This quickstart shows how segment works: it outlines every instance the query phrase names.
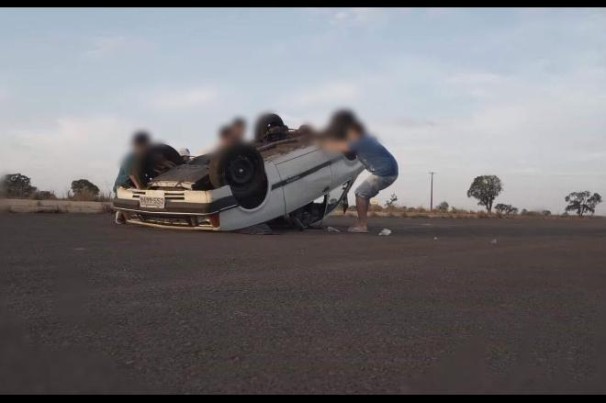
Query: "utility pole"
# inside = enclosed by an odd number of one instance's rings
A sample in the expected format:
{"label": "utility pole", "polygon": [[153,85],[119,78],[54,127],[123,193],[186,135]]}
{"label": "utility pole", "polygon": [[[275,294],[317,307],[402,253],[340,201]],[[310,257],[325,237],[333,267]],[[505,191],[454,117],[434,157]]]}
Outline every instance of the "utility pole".
{"label": "utility pole", "polygon": [[431,177],[430,198],[430,212],[433,211],[433,190],[434,176],[435,172],[431,171],[429,173]]}

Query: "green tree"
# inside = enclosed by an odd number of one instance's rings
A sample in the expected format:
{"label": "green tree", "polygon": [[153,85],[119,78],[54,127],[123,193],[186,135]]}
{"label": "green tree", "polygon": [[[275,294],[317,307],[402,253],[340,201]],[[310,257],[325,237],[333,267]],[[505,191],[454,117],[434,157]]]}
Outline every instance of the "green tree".
{"label": "green tree", "polygon": [[495,199],[501,192],[503,188],[501,180],[496,175],[483,175],[475,178],[470,187],[467,193],[467,197],[472,197],[478,199],[478,205],[485,206],[489,214],[492,210],[492,206]]}
{"label": "green tree", "polygon": [[573,192],[566,196],[565,200],[568,204],[565,209],[566,212],[575,212],[578,216],[582,216],[588,212],[595,214],[595,208],[598,204],[602,202],[601,196],[597,193],[592,194],[588,191],[583,191],[581,192]]}
{"label": "green tree", "polygon": [[71,189],[75,197],[87,196],[89,195],[93,197],[97,197],[100,191],[98,187],[91,182],[85,179],[73,180],[71,184]]}
{"label": "green tree", "polygon": [[514,215],[518,213],[518,208],[511,206],[513,205],[500,203],[494,206],[497,213],[505,215]]}
{"label": "green tree", "polygon": [[10,198],[28,198],[36,192],[36,187],[31,185],[31,179],[28,177],[19,173],[15,173],[11,174],[8,174],[4,176],[0,185],[0,193],[3,197]]}

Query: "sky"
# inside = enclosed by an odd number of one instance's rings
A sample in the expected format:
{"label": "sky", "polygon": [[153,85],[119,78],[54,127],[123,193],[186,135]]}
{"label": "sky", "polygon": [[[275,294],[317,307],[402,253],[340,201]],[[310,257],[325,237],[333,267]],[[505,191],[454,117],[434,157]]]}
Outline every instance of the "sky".
{"label": "sky", "polygon": [[[600,9],[348,9],[337,8],[289,9],[0,9],[0,173],[19,172],[32,178],[32,185],[64,195],[73,179],[88,178],[106,192],[111,188],[132,133],[137,129],[148,129],[154,137],[177,148],[188,147],[193,153],[213,147],[218,128],[237,115],[246,117],[251,124],[261,112],[277,111],[291,128],[307,122],[322,127],[337,107],[354,108],[371,132],[397,157],[401,174],[395,184],[378,195],[381,202],[395,192],[399,205],[429,207],[430,171],[435,171],[434,202],[446,201],[457,208],[480,209],[465,193],[476,175],[492,174],[500,176],[505,188],[496,201],[531,210],[547,209],[560,214],[565,207],[564,196],[573,191],[589,190],[606,196],[606,10]],[[606,202],[595,213],[606,214]]]}

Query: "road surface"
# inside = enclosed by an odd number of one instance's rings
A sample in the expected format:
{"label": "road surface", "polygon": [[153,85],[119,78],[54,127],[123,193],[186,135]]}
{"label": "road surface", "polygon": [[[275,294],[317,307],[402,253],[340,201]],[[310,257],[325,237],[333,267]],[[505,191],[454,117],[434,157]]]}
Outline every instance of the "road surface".
{"label": "road surface", "polygon": [[[44,214],[2,214],[0,253],[0,393],[158,393],[411,393],[560,392],[606,393],[606,315],[606,220],[520,220],[373,219],[371,235],[338,233],[316,230],[269,235],[215,234],[112,225],[110,215]],[[344,230],[352,218],[332,218],[328,224]],[[394,231],[390,237],[375,236],[384,226]]]}

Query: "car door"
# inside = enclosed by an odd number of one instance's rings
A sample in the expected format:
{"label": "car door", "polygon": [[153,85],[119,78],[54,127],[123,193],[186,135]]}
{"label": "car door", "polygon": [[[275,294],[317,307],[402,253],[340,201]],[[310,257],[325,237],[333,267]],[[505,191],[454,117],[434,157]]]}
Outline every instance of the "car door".
{"label": "car door", "polygon": [[297,150],[276,161],[276,165],[281,179],[279,183],[273,185],[274,189],[278,187],[283,187],[286,211],[290,212],[311,202],[329,191],[332,180],[331,163],[334,155],[318,148],[314,145],[303,149]]}

